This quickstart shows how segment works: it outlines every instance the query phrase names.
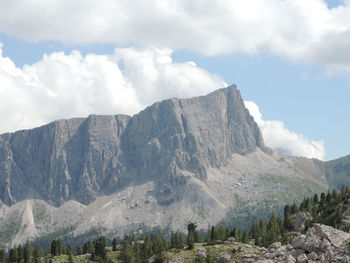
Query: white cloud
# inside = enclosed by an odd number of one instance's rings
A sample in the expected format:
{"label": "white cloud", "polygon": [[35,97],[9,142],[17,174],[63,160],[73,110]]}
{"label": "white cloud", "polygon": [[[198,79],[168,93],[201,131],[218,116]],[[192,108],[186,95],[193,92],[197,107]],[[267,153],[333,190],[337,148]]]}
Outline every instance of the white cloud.
{"label": "white cloud", "polygon": [[172,61],[170,50],[124,48],[115,50],[114,54],[106,55],[89,54],[83,57],[80,52],[75,51],[68,55],[61,52],[57,52],[46,55],[38,62],[32,65],[27,65],[22,68],[17,68],[11,59],[3,56],[0,45],[0,114],[1,118],[0,133],[41,125],[56,119],[86,116],[92,113],[99,114],[115,114],[120,113],[133,114],[158,100],[173,97],[189,97],[207,93],[225,85],[221,78],[202,69],[192,62],[176,63]]}
{"label": "white cloud", "polygon": [[323,0],[260,0],[228,1],[194,0],[190,1],[176,0],[139,0],[105,0],[97,1],[89,0],[61,1],[51,0],[40,1],[34,0],[18,0],[16,1],[0,1],[0,31],[31,41],[59,40],[65,43],[81,44],[92,43],[102,43],[132,44],[162,48],[169,48],[173,50],[186,49],[205,54],[247,53],[268,52],[284,56],[294,60],[326,65],[337,68],[350,69],[350,1],[344,1],[339,7],[330,9]]}
{"label": "white cloud", "polygon": [[291,131],[284,127],[283,122],[274,120],[263,120],[262,115],[258,106],[254,102],[250,101],[244,101],[245,105],[259,126],[262,133],[265,144],[269,147],[280,151],[287,154],[297,156],[302,156],[310,158],[315,158],[323,160],[325,156],[325,149],[323,141],[313,141],[308,139],[302,135]]}
{"label": "white cloud", "polygon": [[[198,67],[194,62],[174,63],[171,57],[171,51],[167,49],[142,49],[128,48],[116,49],[114,53],[109,55],[102,55],[90,54],[83,56],[77,50],[67,55],[62,52],[57,52],[46,55],[38,62],[32,65],[27,65],[22,68],[17,68],[11,59],[3,56],[0,48],[0,114],[1,118],[0,133],[41,125],[57,119],[86,116],[92,113],[99,114],[116,114],[120,113],[133,114],[156,101],[172,97],[189,97],[203,95],[226,85],[220,77],[212,74]],[[273,148],[284,149],[288,154],[324,159],[324,149],[323,142],[313,142],[284,128],[283,123],[278,121],[264,121],[257,105],[252,102],[244,102],[260,127],[266,144]]]}

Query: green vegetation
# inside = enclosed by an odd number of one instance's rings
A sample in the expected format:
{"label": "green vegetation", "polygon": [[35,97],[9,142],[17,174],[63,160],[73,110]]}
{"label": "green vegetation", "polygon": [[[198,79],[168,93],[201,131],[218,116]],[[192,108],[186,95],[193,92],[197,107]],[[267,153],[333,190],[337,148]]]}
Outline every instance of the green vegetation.
{"label": "green vegetation", "polygon": [[[41,249],[28,243],[11,249],[6,254],[4,250],[0,250],[0,263],[74,263],[107,262],[140,263],[149,262],[150,257],[156,263],[166,262],[170,257],[182,257],[183,262],[193,262],[196,257],[194,249],[200,247],[205,250],[208,256],[200,262],[216,262],[218,251],[233,250],[238,243],[234,243],[230,246],[222,242],[232,239],[242,243],[253,243],[259,246],[268,246],[272,243],[279,241],[283,243],[289,242],[292,235],[294,221],[299,212],[306,212],[312,217],[301,231],[305,231],[314,223],[320,223],[339,228],[344,214],[349,214],[350,187],[346,186],[339,191],[334,190],[320,195],[316,194],[312,197],[306,198],[299,204],[285,205],[284,210],[284,216],[280,217],[273,213],[267,221],[254,221],[249,230],[219,226],[213,226],[204,232],[198,231],[194,222],[187,225],[187,235],[180,232],[171,232],[169,238],[159,232],[137,235],[126,235],[120,240],[114,238],[108,247],[108,240],[102,236],[85,242],[82,246],[78,245],[74,250],[60,239],[52,240],[48,249]],[[214,252],[212,245],[221,244]],[[236,261],[240,261],[238,252]],[[205,243],[201,243],[203,239]]]}

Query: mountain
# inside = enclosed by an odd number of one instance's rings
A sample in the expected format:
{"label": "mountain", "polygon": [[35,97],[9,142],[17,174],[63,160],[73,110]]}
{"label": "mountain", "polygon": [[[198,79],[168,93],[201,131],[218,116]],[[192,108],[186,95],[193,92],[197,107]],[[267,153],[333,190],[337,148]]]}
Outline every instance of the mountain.
{"label": "mountain", "polygon": [[181,229],[189,222],[196,222],[202,229],[231,217],[244,218],[278,208],[286,203],[299,200],[305,196],[327,190],[328,184],[319,160],[287,156],[272,151],[265,146],[259,128],[245,107],[239,91],[234,85],[200,97],[185,99],[173,98],[156,103],[133,116],[120,115],[112,116],[100,116],[92,115],[87,118],[60,120],[38,128],[0,135],[0,197],[3,203],[0,207],[0,246],[9,246],[23,242],[27,238],[36,238],[55,233],[78,236],[94,231],[118,234],[133,230],[157,227]]}
{"label": "mountain", "polygon": [[326,162],[322,165],[323,170],[326,177],[329,183],[329,186],[332,190],[333,188],[340,189],[345,184],[349,185],[350,183],[350,155],[346,156],[338,159]]}

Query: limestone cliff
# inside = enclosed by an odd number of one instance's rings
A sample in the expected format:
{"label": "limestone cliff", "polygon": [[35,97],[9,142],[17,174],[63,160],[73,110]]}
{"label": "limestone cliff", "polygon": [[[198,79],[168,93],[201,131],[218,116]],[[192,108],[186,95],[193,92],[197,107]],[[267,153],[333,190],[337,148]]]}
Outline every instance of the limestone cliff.
{"label": "limestone cliff", "polygon": [[156,103],[132,117],[123,115],[109,116],[100,116],[92,115],[87,118],[60,120],[38,128],[0,135],[0,198],[8,206],[25,199],[40,199],[54,205],[59,205],[68,200],[76,200],[84,204],[92,202],[97,196],[115,193],[133,181],[144,181],[156,179],[159,203],[167,204],[181,198],[173,188],[185,184],[187,176],[193,176],[206,181],[208,168],[226,166],[233,153],[237,153],[242,155],[252,152],[258,148],[266,152],[270,151],[264,146],[261,134],[258,127],[244,105],[239,92],[235,86],[215,91],[206,96],[187,99],[174,98]]}

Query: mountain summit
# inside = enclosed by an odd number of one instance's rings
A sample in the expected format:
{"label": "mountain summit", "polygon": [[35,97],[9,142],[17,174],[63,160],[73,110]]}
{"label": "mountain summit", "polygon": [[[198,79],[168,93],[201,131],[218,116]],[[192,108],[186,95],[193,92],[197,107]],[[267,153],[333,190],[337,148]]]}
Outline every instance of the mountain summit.
{"label": "mountain summit", "polygon": [[59,205],[68,200],[75,200],[84,204],[89,204],[99,196],[114,193],[132,182],[154,178],[158,185],[158,191],[163,192],[164,198],[159,203],[169,203],[176,197],[172,195],[171,185],[186,183],[186,176],[193,176],[203,179],[207,179],[207,167],[219,167],[227,165],[233,153],[247,154],[259,148],[264,152],[268,151],[264,145],[262,137],[258,127],[244,106],[240,93],[234,85],[201,97],[186,99],[173,98],[154,104],[132,117],[123,115],[109,116],[100,116],[92,115],[85,119],[60,120],[35,129],[19,131],[11,134],[0,135],[0,180],[1,198],[5,204],[11,205],[19,201],[32,198],[44,200],[55,205]]}
{"label": "mountain summit", "polygon": [[195,222],[201,229],[233,217],[237,224],[249,224],[249,219],[256,215],[261,216],[288,203],[302,199],[306,195],[327,190],[328,185],[319,161],[282,155],[265,147],[259,128],[245,107],[240,94],[234,85],[200,97],[185,99],[172,98],[152,105],[132,117],[124,115],[108,116],[97,116],[57,121],[38,128],[0,135],[0,195],[3,205],[0,201],[0,246],[10,246],[53,233],[78,236],[93,231],[107,235],[157,227],[182,230],[189,222]]}

